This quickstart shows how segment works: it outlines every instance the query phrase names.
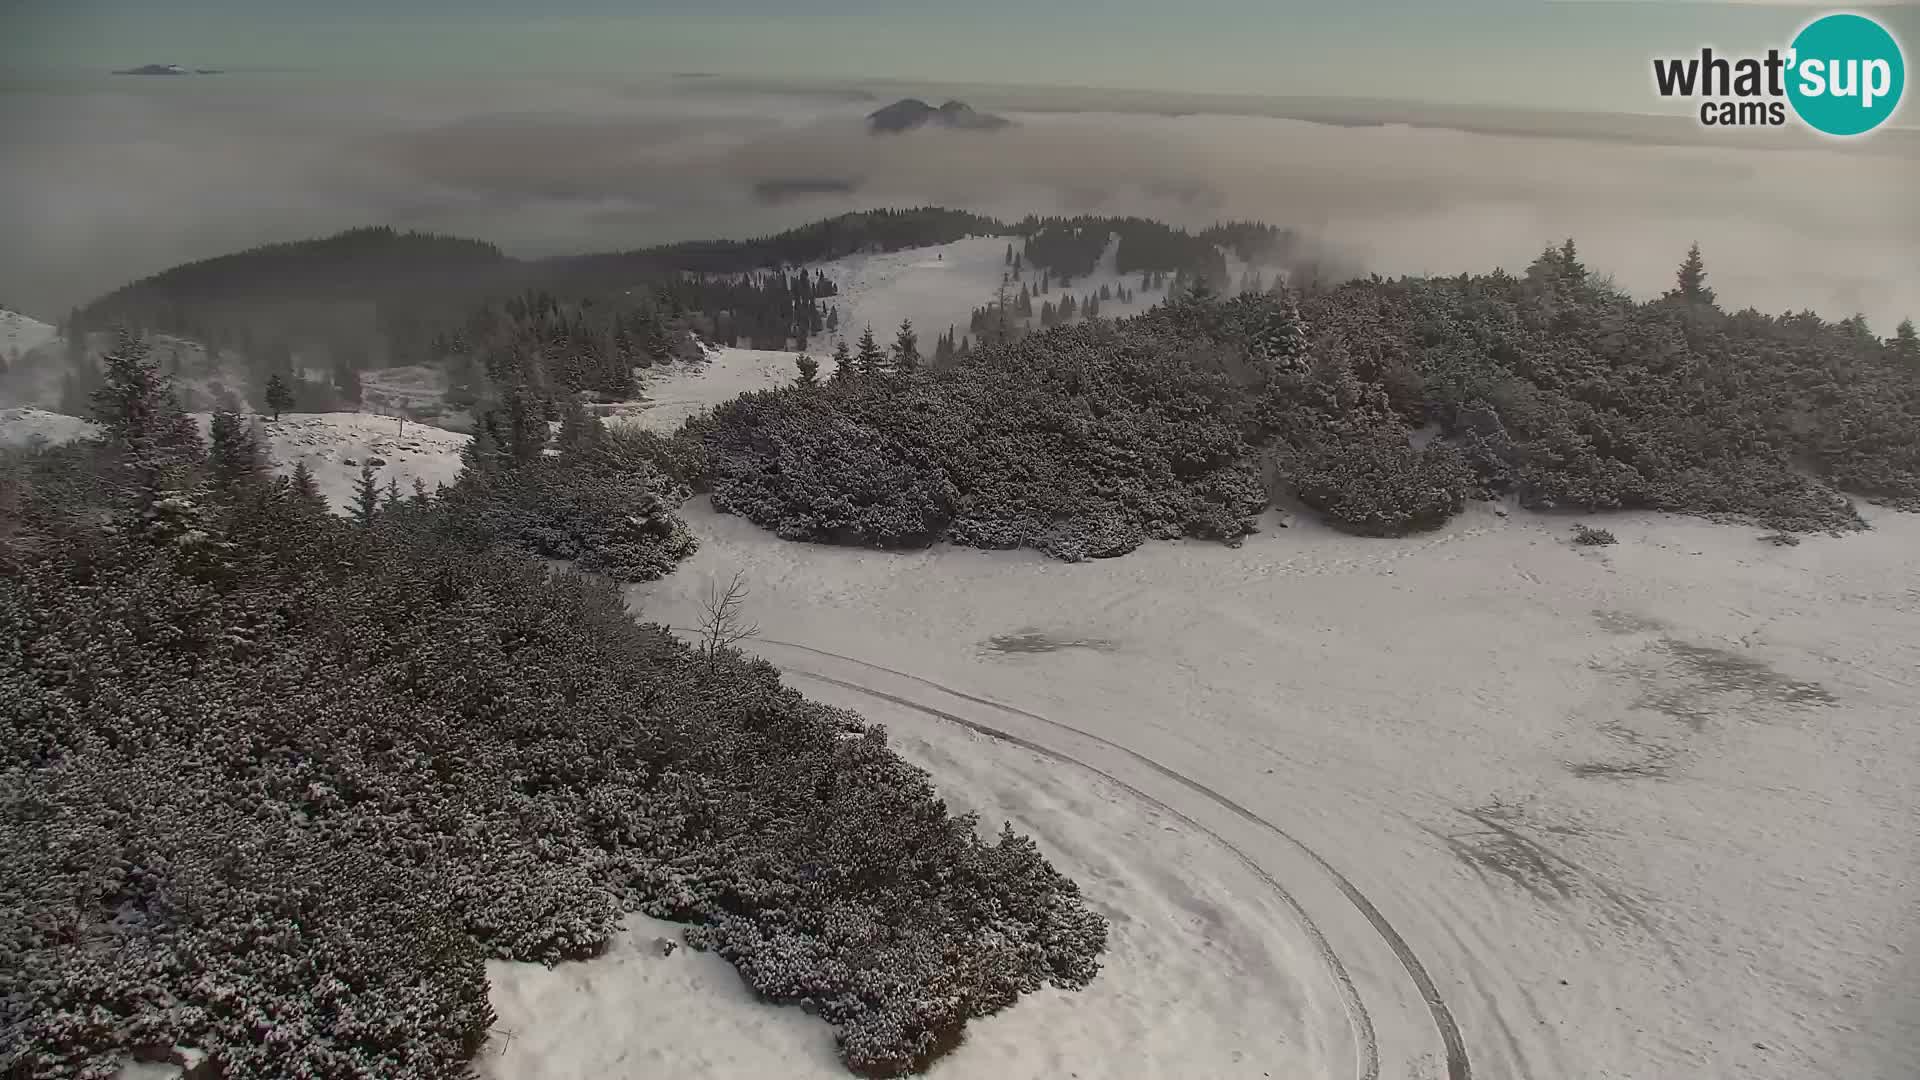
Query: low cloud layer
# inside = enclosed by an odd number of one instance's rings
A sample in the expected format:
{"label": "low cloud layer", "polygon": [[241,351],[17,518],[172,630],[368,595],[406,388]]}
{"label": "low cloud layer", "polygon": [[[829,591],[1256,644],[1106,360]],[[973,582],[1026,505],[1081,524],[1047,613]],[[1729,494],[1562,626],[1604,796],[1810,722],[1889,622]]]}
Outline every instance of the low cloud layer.
{"label": "low cloud layer", "polygon": [[227,77],[183,87],[121,84],[6,94],[0,114],[0,302],[46,316],[124,281],[186,259],[375,221],[490,238],[519,255],[612,249],[687,238],[753,235],[860,206],[937,203],[997,213],[1136,213],[1198,226],[1222,218],[1256,218],[1296,227],[1372,271],[1449,273],[1523,264],[1545,244],[1574,235],[1588,263],[1641,295],[1659,291],[1690,241],[1701,242],[1723,302],[1771,310],[1811,307],[1833,317],[1863,310],[1883,333],[1905,314],[1920,315],[1920,216],[1910,207],[1914,160],[1821,146],[1774,150],[1491,135],[1395,126],[1338,127],[1258,117],[1018,114],[1019,127],[996,133],[924,131],[897,138],[868,137],[861,118],[873,104],[807,97],[519,84],[360,86]]}

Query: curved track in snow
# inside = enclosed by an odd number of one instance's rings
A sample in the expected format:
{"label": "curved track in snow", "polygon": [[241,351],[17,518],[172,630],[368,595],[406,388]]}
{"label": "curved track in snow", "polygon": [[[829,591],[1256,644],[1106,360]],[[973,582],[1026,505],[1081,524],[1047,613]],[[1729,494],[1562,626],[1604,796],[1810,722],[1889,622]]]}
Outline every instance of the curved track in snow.
{"label": "curved track in snow", "polygon": [[[962,691],[913,674],[799,643],[761,637],[753,642],[827,658],[924,686],[956,699],[969,702],[1095,743],[1172,782],[1295,849],[1321,871],[1393,955],[1424,1002],[1444,1053],[1447,1080],[1471,1080],[1472,1070],[1460,1028],[1424,964],[1376,905],[1322,855],[1283,829],[1216,790],[1127,747],[1028,710]],[[870,685],[790,665],[780,665],[789,674],[882,700],[1094,773],[1220,842],[1269,886],[1299,916],[1307,933],[1315,941],[1345,999],[1359,1051],[1361,1080],[1376,1080],[1379,1073],[1379,1053],[1373,1019],[1357,990],[1344,962],[1295,896],[1243,850],[1187,814],[1082,758],[1017,734]]]}

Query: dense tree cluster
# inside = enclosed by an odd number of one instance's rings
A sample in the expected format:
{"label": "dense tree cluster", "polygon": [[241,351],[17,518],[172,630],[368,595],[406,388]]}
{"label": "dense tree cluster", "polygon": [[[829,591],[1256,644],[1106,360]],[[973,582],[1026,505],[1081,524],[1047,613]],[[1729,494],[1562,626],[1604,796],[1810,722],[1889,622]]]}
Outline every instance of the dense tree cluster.
{"label": "dense tree cluster", "polygon": [[945,244],[976,235],[1001,235],[1009,230],[1002,223],[974,213],[933,207],[905,209],[880,209],[848,213],[766,237],[742,241],[701,241],[675,244],[639,251],[629,256],[586,256],[586,261],[631,258],[655,265],[664,264],[675,270],[703,273],[737,273],[822,262],[864,252],[882,252]]}
{"label": "dense tree cluster", "polygon": [[983,840],[971,818],[950,816],[923,775],[889,751],[883,731],[784,688],[773,669],[728,651],[709,658],[630,618],[610,583],[447,538],[440,498],[389,499],[358,523],[328,516],[302,480],[267,481],[245,425],[223,420],[203,447],[136,345],[116,350],[98,404],[107,439],[0,460],[0,816],[0,1073],[50,1078],[111,1076],[120,1060],[194,1047],[233,1080],[312,1077],[459,1078],[488,1036],[487,957],[553,962],[596,953],[628,909],[695,924],[688,941],[726,957],[763,998],[805,1006],[834,1025],[843,1059],[861,1075],[900,1076],[957,1044],[965,1023],[1044,985],[1083,986],[1094,974],[1106,927],[1028,840],[1008,832]]}
{"label": "dense tree cluster", "polygon": [[675,466],[659,449],[661,440],[609,431],[576,401],[567,411],[555,437],[527,394],[510,392],[505,405],[480,416],[458,481],[440,495],[425,523],[437,536],[475,550],[504,545],[535,556],[572,561],[584,569],[627,582],[658,579],[697,549],[697,542],[674,511],[687,495],[686,485],[666,470]]}
{"label": "dense tree cluster", "polygon": [[705,339],[717,344],[779,351],[837,326],[837,315],[830,302],[838,290],[820,271],[766,271],[735,275],[678,275],[653,286],[654,303],[691,324]]}
{"label": "dense tree cluster", "polygon": [[1438,527],[1473,498],[1512,493],[1528,508],[1647,509],[1737,518],[1787,530],[1859,528],[1846,492],[1920,510],[1920,368],[1910,324],[1882,342],[1858,318],[1831,324],[1808,312],[1775,316],[1716,307],[1699,251],[1691,251],[1667,297],[1637,303],[1585,269],[1571,242],[1547,251],[1525,273],[1388,281],[1376,277],[1301,293],[1284,286],[1223,300],[1207,277],[1176,281],[1175,297],[1136,319],[1046,332],[971,351],[928,379],[852,380],[805,399],[775,390],[723,407],[703,431],[716,503],[791,538],[886,546],[954,542],[1038,548],[1066,558],[1120,554],[1149,536],[1243,536],[1269,496],[1291,495],[1345,529],[1374,536]]}
{"label": "dense tree cluster", "polygon": [[1188,361],[1171,339],[1095,325],[1056,330],[1012,344],[977,347],[935,374],[856,376],[812,392],[777,390],[748,395],[718,409],[702,433],[714,503],[792,539],[889,547],[926,545],[940,539],[989,548],[1033,547],[1070,560],[1123,554],[1150,537],[1202,536],[1232,542],[1246,534],[1266,499],[1248,446],[1242,441],[1234,390],[1225,378]]}

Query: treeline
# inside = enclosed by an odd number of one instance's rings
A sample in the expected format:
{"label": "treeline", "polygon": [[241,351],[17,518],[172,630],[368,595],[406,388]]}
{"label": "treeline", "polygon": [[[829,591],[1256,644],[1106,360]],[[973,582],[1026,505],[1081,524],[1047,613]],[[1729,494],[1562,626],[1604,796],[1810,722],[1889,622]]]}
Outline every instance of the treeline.
{"label": "treeline", "polygon": [[830,302],[838,288],[819,271],[792,270],[713,276],[687,273],[673,277],[650,287],[654,302],[673,315],[691,319],[703,338],[720,345],[776,350],[802,346],[811,336],[839,330],[838,312]]}
{"label": "treeline", "polygon": [[[359,379],[370,369],[420,364],[445,368],[466,401],[484,399],[478,375],[507,386],[501,367],[523,368],[527,385],[618,395],[631,381],[620,365],[683,352],[689,332],[720,343],[781,350],[838,327],[831,283],[819,274],[789,268],[855,253],[945,243],[971,234],[1004,232],[1000,223],[965,212],[928,208],[849,214],[755,240],[668,245],[617,254],[519,261],[477,241],[381,228],[358,229],[315,240],[267,246],[176,267],[117,290],[70,314],[65,327],[77,342],[127,326],[207,345],[215,362],[239,370],[249,403],[264,408],[264,387],[275,376],[294,388],[297,411],[357,404]],[[98,364],[72,359],[72,399],[83,404],[98,378]],[[532,318],[507,310],[532,298],[537,307],[563,309]]]}
{"label": "treeline", "polygon": [[1117,239],[1116,270],[1123,274],[1154,272],[1207,280],[1215,289],[1225,290],[1230,284],[1224,250],[1232,250],[1244,261],[1277,261],[1294,258],[1297,242],[1292,233],[1276,227],[1250,223],[1218,224],[1196,235],[1161,222],[1135,217],[1096,217],[1050,218],[1028,217],[1015,228],[1027,238],[1022,253],[1028,263],[1067,281],[1092,273],[1110,243]]}
{"label": "treeline", "polygon": [[381,227],[357,228],[319,239],[266,245],[236,253],[183,264],[124,286],[84,306],[81,321],[94,326],[123,325],[205,341],[217,327],[237,321],[234,314],[295,300],[305,304],[366,300],[393,293],[445,294],[450,282],[460,288],[500,281],[515,263],[495,246],[475,240]]}
{"label": "treeline", "polygon": [[554,266],[567,269],[592,267],[595,274],[603,273],[605,265],[628,259],[635,269],[648,268],[711,274],[727,274],[796,266],[835,259],[864,252],[885,252],[950,243],[971,236],[1006,234],[1009,228],[996,220],[969,212],[933,207],[881,209],[848,213],[769,236],[745,240],[697,241],[665,245],[623,254],[571,257],[549,260]]}
{"label": "treeline", "polygon": [[546,567],[513,549],[570,557],[597,550],[623,577],[660,574],[691,549],[666,497],[635,501],[634,476],[656,476],[654,443],[619,444],[576,414],[551,456],[542,424],[509,415],[469,453],[469,472],[450,493],[382,491],[369,467],[353,519],[331,517],[307,474],[269,480],[256,439],[234,413],[218,414],[205,444],[136,340],[112,349],[95,405],[104,440],[0,456],[0,690],[9,706],[0,759],[0,1074],[84,1078],[192,1048],[229,1080],[306,1076],[463,1077],[492,1033],[485,960],[559,962],[600,952],[628,910],[691,923],[687,943],[724,956],[763,999],[806,1006],[833,1026],[841,1058],[861,1076],[902,1076],[959,1044],[965,1024],[1047,984],[1078,988],[1094,977],[1106,927],[1028,840],[1009,831],[982,841],[972,818],[949,815],[923,774],[890,752],[883,731],[783,687],[773,669],[724,647],[699,651],[631,618],[611,583]]}
{"label": "treeline", "polygon": [[1584,268],[1571,241],[1545,253],[1521,276],[1496,273],[1435,279],[1357,280],[1326,290],[1275,289],[1223,299],[1203,277],[1143,316],[1021,336],[990,334],[969,351],[922,373],[873,376],[744,396],[689,434],[706,448],[714,503],[790,538],[889,547],[951,542],[1036,548],[1066,559],[1122,554],[1149,538],[1188,535],[1236,541],[1275,499],[1294,497],[1346,530],[1377,536],[1439,527],[1472,499],[1512,495],[1531,509],[1646,509],[1737,518],[1788,531],[1863,527],[1847,493],[1920,510],[1920,349],[1910,320],[1883,341],[1858,318],[1832,324],[1807,311],[1776,316],[1718,308],[1696,247],[1665,297],[1639,304]]}

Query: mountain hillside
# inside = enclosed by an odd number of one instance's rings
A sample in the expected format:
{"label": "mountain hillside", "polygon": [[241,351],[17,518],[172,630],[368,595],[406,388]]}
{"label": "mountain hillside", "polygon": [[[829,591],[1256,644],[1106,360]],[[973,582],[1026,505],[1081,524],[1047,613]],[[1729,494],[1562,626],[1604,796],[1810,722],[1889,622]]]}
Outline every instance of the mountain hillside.
{"label": "mountain hillside", "polygon": [[919,99],[906,97],[869,115],[869,131],[874,134],[896,134],[929,126],[971,130],[995,130],[1011,126],[1012,122],[1003,117],[976,111],[965,102],[950,100],[936,108]]}

